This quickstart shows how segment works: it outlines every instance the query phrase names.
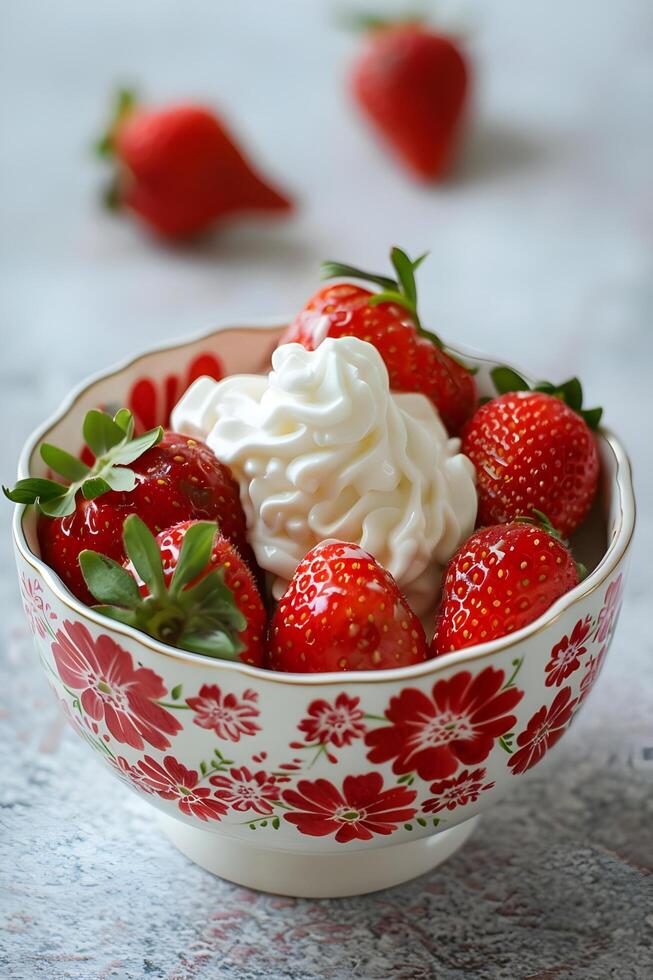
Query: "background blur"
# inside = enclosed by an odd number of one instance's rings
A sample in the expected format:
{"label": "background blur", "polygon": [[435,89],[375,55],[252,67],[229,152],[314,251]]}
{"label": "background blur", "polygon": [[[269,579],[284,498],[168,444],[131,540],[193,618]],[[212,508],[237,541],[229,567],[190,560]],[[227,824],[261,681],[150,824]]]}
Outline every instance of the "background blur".
{"label": "background blur", "polygon": [[[645,812],[653,794],[633,782],[643,777],[653,671],[649,600],[653,480],[650,421],[653,410],[653,5],[647,0],[596,3],[591,0],[488,0],[437,5],[445,23],[465,25],[475,72],[475,102],[463,156],[450,182],[431,188],[417,187],[378,144],[347,98],[346,73],[361,40],[336,25],[345,4],[300,0],[222,2],[5,0],[0,9],[0,388],[2,481],[12,482],[18,453],[26,436],[84,376],[149,345],[231,321],[295,312],[316,288],[319,260],[333,257],[383,272],[391,243],[432,256],[419,273],[422,318],[447,340],[484,349],[553,381],[580,374],[589,404],[605,406],[605,422],[623,436],[635,462],[640,504],[640,523],[620,631],[591,705],[562,748],[597,789],[585,798],[575,785],[541,786],[540,795],[502,804],[474,840],[487,853],[509,820],[525,866],[509,887],[544,915],[553,914],[530,867],[542,864],[547,806],[558,813],[557,839],[570,827],[580,842],[591,827],[596,847],[614,848],[615,826],[629,841],[631,867],[646,865]],[[196,98],[220,111],[262,172],[297,199],[297,210],[290,220],[233,222],[194,247],[174,248],[152,242],[129,218],[107,214],[97,203],[106,174],[89,147],[104,125],[113,89],[132,83],[151,104]],[[111,939],[85,911],[84,890],[78,883],[56,893],[64,916],[54,948],[74,948],[79,920],[95,952],[73,967],[43,965],[44,976],[97,976],[104,961],[147,932],[137,916]],[[29,831],[12,839],[12,862],[22,855],[17,879],[21,905],[42,930],[48,903],[38,846],[60,832],[46,812],[50,787]],[[625,888],[621,908],[637,908],[628,868],[613,880],[600,863],[595,875],[586,936],[562,938],[562,924],[538,948],[548,964],[575,954],[589,936],[617,927],[618,912],[601,907],[601,896]],[[24,635],[16,585],[7,547],[0,587],[10,674],[19,673],[49,725],[55,715],[36,667],[22,667]],[[637,923],[626,918],[602,948],[606,966],[618,964],[625,944],[635,956]],[[117,866],[103,867],[91,843],[80,845],[95,888],[108,898]],[[109,780],[68,734],[62,754],[101,789]],[[366,934],[341,937],[328,969],[352,970]],[[159,853],[178,863],[179,887],[190,878],[198,889],[218,888],[157,840]],[[257,895],[261,932],[250,938],[261,957],[275,916]],[[458,892],[463,857],[452,866],[448,899],[457,916],[470,914]],[[170,912],[175,947],[194,940],[193,926]],[[65,879],[70,842],[50,854],[51,874]],[[413,949],[415,976],[427,976],[434,952]],[[512,920],[514,950],[530,948],[528,926]],[[400,964],[390,939],[375,977]],[[322,975],[317,949],[302,954],[307,976]],[[25,753],[36,748],[26,712],[18,737]],[[577,964],[569,977],[608,976],[584,966]],[[0,507],[0,529],[7,542],[10,506]],[[173,956],[154,975],[175,977]],[[365,919],[377,906],[348,902]],[[81,823],[89,830],[91,818],[80,795]],[[615,805],[630,794],[632,807],[616,814]],[[117,824],[114,844],[125,847],[125,830]],[[402,10],[397,3],[373,3],[374,10]],[[449,968],[443,959],[441,977],[469,975]],[[461,941],[460,922],[443,942]],[[130,798],[127,811],[147,838]],[[399,904],[414,894],[408,886],[397,891]],[[251,967],[266,975],[265,959]]]}

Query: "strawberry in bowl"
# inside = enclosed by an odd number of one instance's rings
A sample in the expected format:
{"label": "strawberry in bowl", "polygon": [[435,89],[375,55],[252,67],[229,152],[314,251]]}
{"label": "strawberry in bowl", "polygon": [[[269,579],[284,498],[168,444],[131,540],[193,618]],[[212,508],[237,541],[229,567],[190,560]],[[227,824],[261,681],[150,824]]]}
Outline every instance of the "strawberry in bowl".
{"label": "strawberry in bowl", "polygon": [[[28,441],[19,464],[19,492],[39,498],[52,475],[44,445],[59,446],[76,460],[84,416],[101,405],[126,403],[135,379],[147,375],[157,384],[183,371],[202,350],[213,353],[224,366],[224,380],[198,379],[173,412],[173,432],[204,445],[238,488],[219,513],[181,513],[165,527],[149,526],[146,513],[127,507],[108,547],[75,541],[95,597],[83,602],[45,559],[38,529],[44,520],[69,520],[86,499],[74,470],[44,505],[68,494],[75,512],[58,519],[19,498],[12,527],[22,596],[43,666],[74,727],[120,781],[150,804],[175,845],[205,868],[246,885],[289,895],[329,896],[355,894],[401,882],[436,865],[463,844],[482,811],[501,798],[560,741],[596,682],[619,618],[634,522],[634,501],[628,461],[617,437],[603,428],[589,429],[602,478],[586,517],[576,505],[571,530],[553,492],[520,501],[523,513],[497,512],[490,527],[475,527],[484,487],[464,440],[450,435],[432,399],[421,390],[395,389],[381,349],[358,335],[325,336],[312,351],[301,342],[278,344],[288,329],[288,320],[274,324],[227,327],[180,345],[159,349],[85,384]],[[491,377],[497,362],[448,348],[446,352],[472,370],[478,396],[491,401],[471,411],[465,426],[500,397]],[[242,552],[229,523],[241,506],[245,539],[265,575],[254,583],[235,555]],[[515,428],[513,461],[527,458],[532,430]],[[157,432],[141,457],[115,464],[146,480],[138,461],[161,447]],[[563,438],[550,457],[564,467],[568,448]],[[495,473],[491,486],[502,502],[511,495]],[[109,488],[102,496],[137,493]],[[543,451],[554,445],[549,425]],[[262,352],[274,349],[272,370]],[[540,509],[551,525],[536,525]]]}

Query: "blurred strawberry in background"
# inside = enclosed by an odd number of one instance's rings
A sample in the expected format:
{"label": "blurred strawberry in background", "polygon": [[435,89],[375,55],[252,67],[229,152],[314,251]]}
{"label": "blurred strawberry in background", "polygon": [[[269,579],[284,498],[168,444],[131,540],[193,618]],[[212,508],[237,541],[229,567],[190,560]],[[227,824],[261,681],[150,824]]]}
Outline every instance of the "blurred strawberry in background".
{"label": "blurred strawberry in background", "polygon": [[367,17],[362,23],[368,30],[367,41],[354,66],[350,81],[353,97],[400,160],[412,174],[422,180],[436,180],[445,176],[451,165],[459,135],[470,83],[470,68],[467,58],[455,40],[438,33],[418,21],[392,23]]}
{"label": "blurred strawberry in background", "polygon": [[106,202],[112,206],[134,212],[151,231],[166,239],[185,239],[198,235],[226,216],[244,212],[286,212],[292,208],[290,200],[263,180],[254,170],[217,116],[210,109],[194,104],[181,104],[159,109],[146,109],[138,105],[132,92],[124,91],[119,94],[110,128],[96,146],[100,155],[115,162],[115,173]]}

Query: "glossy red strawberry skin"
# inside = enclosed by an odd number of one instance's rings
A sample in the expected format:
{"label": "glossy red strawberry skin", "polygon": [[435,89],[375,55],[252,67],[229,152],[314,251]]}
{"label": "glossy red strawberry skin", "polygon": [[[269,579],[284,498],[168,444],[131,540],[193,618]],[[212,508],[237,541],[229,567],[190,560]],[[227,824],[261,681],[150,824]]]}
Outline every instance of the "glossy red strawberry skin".
{"label": "glossy red strawberry skin", "polygon": [[367,552],[355,545],[332,541],[312,549],[299,565],[289,587],[277,606],[270,628],[270,667],[280,671],[313,673],[331,671],[369,670],[406,666],[424,661],[428,653],[423,628],[400,592],[393,578]]}
{"label": "glossy red strawberry skin", "polygon": [[73,594],[86,604],[94,603],[82,576],[78,561],[79,553],[88,547],[121,563],[125,557],[122,539],[122,525],[128,514],[137,513],[155,535],[184,520],[196,519],[217,520],[223,535],[232,540],[239,552],[256,572],[257,566],[246,536],[246,519],[240,502],[239,489],[229,470],[204,443],[167,430],[159,444],[148,450],[129,466],[138,476],[137,487],[131,492],[109,492],[88,502],[78,493],[75,513],[63,518],[39,517],[38,533],[42,559],[59,574]]}
{"label": "glossy red strawberry skin", "polygon": [[417,24],[405,24],[382,28],[372,33],[354,67],[350,83],[354,98],[411,173],[422,181],[442,178],[450,168],[459,131],[469,85],[469,69],[466,59],[457,45],[450,39],[432,32]]}
{"label": "glossy red strawberry skin", "polygon": [[584,420],[560,399],[542,392],[516,392],[503,395],[480,407],[463,431],[462,450],[476,466],[479,507],[478,525],[503,523],[519,516],[531,516],[534,509],[542,511],[565,539],[578,527],[588,513],[595,495],[599,477],[599,460],[595,438]]}
{"label": "glossy red strawberry skin", "polygon": [[420,335],[406,310],[397,304],[387,302],[372,307],[369,302],[374,293],[355,284],[337,283],[320,289],[294,319],[282,337],[279,343],[299,343],[309,350],[313,350],[327,337],[353,336],[370,343],[379,351],[388,370],[391,390],[403,392],[419,392],[429,398],[437,409],[448,432],[454,436],[474,411],[478,402],[476,386],[473,375],[430,340]]}
{"label": "glossy red strawberry skin", "polygon": [[431,653],[435,656],[493,640],[514,632],[534,621],[559,598],[579,583],[578,572],[571,553],[563,543],[541,528],[523,523],[515,522],[484,528],[474,533],[451,560],[445,572],[441,602],[437,616]]}
{"label": "glossy red strawberry skin", "polygon": [[[224,582],[233,594],[236,604],[247,620],[247,627],[238,635],[245,647],[239,656],[241,661],[256,666],[264,666],[266,659],[267,617],[257,585],[251,572],[232,542],[219,533],[215,539],[211,555],[211,566],[194,581],[198,581],[213,568],[222,568],[224,572]],[[162,559],[166,584],[170,582],[178,561],[182,543],[187,530],[195,522],[186,520],[160,533],[157,538]],[[146,586],[140,582],[141,593],[145,596],[149,594]],[[124,566],[134,573],[130,562],[126,561]]]}
{"label": "glossy red strawberry skin", "polygon": [[291,206],[290,201],[263,181],[254,171],[220,121],[210,110],[198,105],[179,105],[159,110],[136,109],[120,124],[114,138],[116,154],[122,165],[119,182],[119,202],[136,212],[155,233],[167,238],[185,238],[198,234],[222,217],[237,211],[287,211]]}

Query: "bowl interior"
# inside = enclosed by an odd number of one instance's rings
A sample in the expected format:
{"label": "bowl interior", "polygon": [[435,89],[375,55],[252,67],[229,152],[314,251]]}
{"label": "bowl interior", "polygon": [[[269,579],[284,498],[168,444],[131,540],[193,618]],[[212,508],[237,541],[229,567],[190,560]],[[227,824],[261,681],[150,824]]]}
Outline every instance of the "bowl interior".
{"label": "bowl interior", "polygon": [[[47,475],[47,468],[39,456],[39,446],[44,441],[52,442],[76,454],[80,451],[82,421],[88,409],[101,407],[115,411],[123,405],[131,405],[135,385],[146,386],[155,401],[154,416],[147,424],[166,424],[169,411],[188,384],[189,371],[199,356],[210,355],[223,376],[236,373],[261,373],[268,368],[272,351],[286,324],[278,321],[262,325],[225,327],[207,335],[146,353],[84,382],[59,409],[26,443],[19,465],[19,477]],[[596,500],[589,516],[572,540],[575,557],[588,568],[589,578],[553,605],[542,617],[519,632],[524,634],[537,627],[542,619],[552,619],[579,596],[597,586],[618,561],[630,540],[634,519],[634,508],[628,461],[618,441],[604,430],[598,437],[602,477]],[[40,558],[33,508],[25,508],[21,516],[19,508],[14,526],[18,545]],[[481,395],[493,395],[490,372],[498,362],[470,350],[453,349],[463,360],[477,368],[477,382]],[[66,603],[82,613],[86,610],[68,591],[56,574],[42,565],[43,574],[54,583]],[[502,640],[497,640],[483,647],[500,647]]]}

